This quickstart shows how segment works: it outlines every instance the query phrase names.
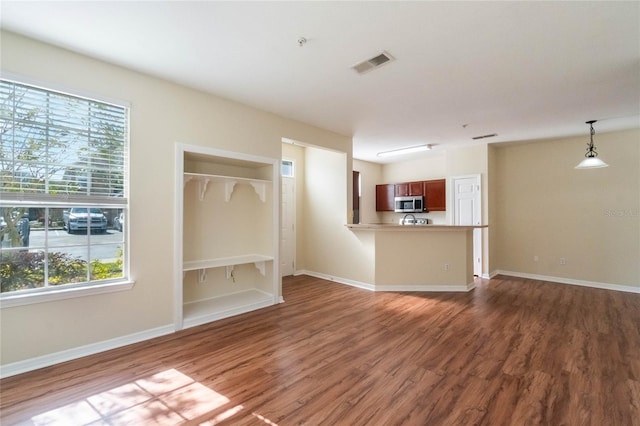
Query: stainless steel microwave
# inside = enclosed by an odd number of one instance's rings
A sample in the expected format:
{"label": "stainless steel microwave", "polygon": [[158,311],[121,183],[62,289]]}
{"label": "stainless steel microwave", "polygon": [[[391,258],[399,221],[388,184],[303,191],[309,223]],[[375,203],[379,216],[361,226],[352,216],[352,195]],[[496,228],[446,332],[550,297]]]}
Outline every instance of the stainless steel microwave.
{"label": "stainless steel microwave", "polygon": [[395,197],[394,202],[394,212],[404,212],[408,213],[413,212],[423,212],[424,202],[423,196],[404,196],[400,197]]}

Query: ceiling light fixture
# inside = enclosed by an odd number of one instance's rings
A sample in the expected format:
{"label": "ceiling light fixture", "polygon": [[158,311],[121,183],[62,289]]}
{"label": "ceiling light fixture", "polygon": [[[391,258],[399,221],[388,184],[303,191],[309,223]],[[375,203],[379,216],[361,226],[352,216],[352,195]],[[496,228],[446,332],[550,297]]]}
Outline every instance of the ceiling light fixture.
{"label": "ceiling light fixture", "polygon": [[601,160],[602,159],[597,158],[598,154],[595,150],[593,139],[595,132],[593,125],[597,120],[590,120],[585,123],[590,125],[590,141],[588,145],[587,151],[585,155],[585,159],[580,162],[574,169],[580,169],[599,168],[608,167],[608,164]]}
{"label": "ceiling light fixture", "polygon": [[393,150],[381,152],[378,153],[377,156],[382,157],[402,155],[412,153],[420,152],[430,150],[432,149],[432,146],[429,144],[420,145],[414,146]]}

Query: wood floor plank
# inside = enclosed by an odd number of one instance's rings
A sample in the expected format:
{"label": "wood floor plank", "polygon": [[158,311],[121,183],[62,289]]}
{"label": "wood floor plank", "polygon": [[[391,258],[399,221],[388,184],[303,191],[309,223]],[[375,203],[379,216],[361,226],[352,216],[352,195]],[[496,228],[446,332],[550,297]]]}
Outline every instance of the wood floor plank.
{"label": "wood floor plank", "polygon": [[332,425],[640,425],[640,295],[500,276],[490,280],[477,280],[475,290],[465,293],[370,292],[307,276],[287,277],[282,284],[285,303],[190,329],[159,338],[0,380],[0,420],[3,425],[25,425],[56,421],[66,425],[129,424]]}

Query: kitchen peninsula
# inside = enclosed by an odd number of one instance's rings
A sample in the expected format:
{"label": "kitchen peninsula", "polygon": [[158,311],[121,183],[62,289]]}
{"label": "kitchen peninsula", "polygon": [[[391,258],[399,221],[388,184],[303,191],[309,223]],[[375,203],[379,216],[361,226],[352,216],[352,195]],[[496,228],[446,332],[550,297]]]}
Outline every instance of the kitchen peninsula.
{"label": "kitchen peninsula", "polygon": [[348,224],[347,226],[367,249],[374,279],[373,286],[376,291],[469,291],[474,287],[473,266],[473,229],[484,228],[488,225],[470,226],[425,225],[364,224]]}

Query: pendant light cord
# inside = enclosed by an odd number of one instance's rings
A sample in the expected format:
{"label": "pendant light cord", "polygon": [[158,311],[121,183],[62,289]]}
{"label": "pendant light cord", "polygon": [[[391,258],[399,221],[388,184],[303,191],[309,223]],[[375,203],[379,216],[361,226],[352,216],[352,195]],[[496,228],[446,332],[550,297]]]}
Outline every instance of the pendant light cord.
{"label": "pendant light cord", "polygon": [[585,155],[585,157],[589,158],[593,157],[597,157],[598,155],[597,151],[595,151],[595,148],[593,140],[593,136],[595,135],[595,131],[593,125],[594,121],[589,121],[588,124],[590,124],[590,142],[588,145],[587,151]]}

